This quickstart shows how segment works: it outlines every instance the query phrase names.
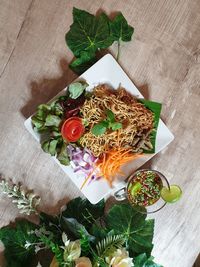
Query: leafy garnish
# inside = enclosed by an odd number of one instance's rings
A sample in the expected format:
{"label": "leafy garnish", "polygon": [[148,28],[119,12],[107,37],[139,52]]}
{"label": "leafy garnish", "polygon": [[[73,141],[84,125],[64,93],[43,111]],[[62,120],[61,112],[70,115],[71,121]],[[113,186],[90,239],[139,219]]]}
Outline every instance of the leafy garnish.
{"label": "leafy garnish", "polygon": [[91,130],[92,133],[96,136],[101,135],[105,133],[108,127],[108,124],[104,121],[103,121],[99,123],[94,126]]}
{"label": "leafy garnish", "polygon": [[101,13],[98,17],[91,14],[86,11],[75,8],[73,8],[73,23],[70,27],[70,29],[67,33],[65,38],[68,46],[71,50],[76,58],[70,65],[73,70],[79,74],[85,71],[89,67],[97,60],[96,55],[97,51],[108,48],[115,41],[130,41],[133,33],[133,28],[130,26],[128,24],[121,12],[111,21],[105,13]]}
{"label": "leafy garnish", "polygon": [[110,110],[106,110],[106,112],[107,118],[99,123],[96,124],[91,130],[92,133],[96,136],[97,136],[101,135],[105,133],[107,129],[112,129],[114,131],[119,129],[122,128],[122,123],[118,122],[115,121],[115,117],[114,113]]}
{"label": "leafy garnish", "polygon": [[150,135],[150,140],[153,147],[152,149],[148,150],[143,150],[144,153],[155,153],[155,149],[156,139],[157,130],[159,122],[160,116],[162,105],[162,104],[155,102],[144,99],[139,99],[140,102],[144,104],[146,108],[150,109],[153,112],[154,116],[154,128]]}
{"label": "leafy garnish", "polygon": [[65,165],[69,165],[70,159],[69,161],[69,156],[67,152],[67,146],[65,142],[63,142],[61,146],[57,151],[57,158],[61,164]]}
{"label": "leafy garnish", "polygon": [[144,252],[145,251],[149,256],[153,247],[152,241],[154,226],[154,220],[145,220],[146,214],[137,211],[129,204],[121,204],[119,205],[115,205],[110,209],[107,217],[106,218],[107,225],[109,229],[113,229],[115,232],[115,234],[120,234],[124,236],[129,247],[129,252],[131,256],[134,256]]}
{"label": "leafy garnish", "polygon": [[77,99],[84,91],[88,85],[87,83],[76,82],[71,84],[70,84],[68,88],[70,95],[69,93],[69,97],[73,99]]}

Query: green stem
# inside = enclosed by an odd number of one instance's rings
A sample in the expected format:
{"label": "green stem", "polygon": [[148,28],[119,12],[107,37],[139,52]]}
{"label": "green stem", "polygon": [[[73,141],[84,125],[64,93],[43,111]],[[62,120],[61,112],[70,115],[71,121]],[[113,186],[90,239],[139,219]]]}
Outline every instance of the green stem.
{"label": "green stem", "polygon": [[117,57],[116,58],[118,62],[120,55],[120,47],[121,49],[120,44],[120,40],[118,40],[118,46]]}

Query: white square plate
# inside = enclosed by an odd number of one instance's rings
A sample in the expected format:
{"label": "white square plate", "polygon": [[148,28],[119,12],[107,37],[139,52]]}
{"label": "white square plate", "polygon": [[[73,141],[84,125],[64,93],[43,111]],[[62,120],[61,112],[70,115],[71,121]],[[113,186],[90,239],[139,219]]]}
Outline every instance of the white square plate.
{"label": "white square plate", "polygon": [[[123,87],[132,94],[140,98],[144,98],[143,97],[136,87],[113,57],[109,54],[107,54],[78,78],[85,79],[89,85],[89,88],[93,88],[95,86],[99,84],[106,83],[111,85],[115,89],[119,88],[120,83],[122,87]],[[160,151],[166,147],[174,138],[173,134],[169,130],[164,123],[160,119],[157,132],[155,154],[147,154],[143,157],[133,161],[132,163],[128,163],[123,170],[126,174],[126,177],[138,168]],[[95,204],[105,197],[111,194],[111,192],[117,188],[123,187],[122,186],[125,176],[122,181],[116,180],[111,189],[105,179],[101,179],[97,181],[93,181],[90,183],[85,185],[81,191],[85,196],[91,203]],[[73,172],[73,169],[69,166],[61,165],[57,159],[54,156],[53,158],[60,166],[63,170],[66,173],[79,189],[80,189],[83,182],[84,178],[77,174]],[[39,143],[40,140],[39,135],[33,129],[31,121],[31,116],[25,122],[25,126],[28,130]],[[64,94],[66,88],[56,96]]]}

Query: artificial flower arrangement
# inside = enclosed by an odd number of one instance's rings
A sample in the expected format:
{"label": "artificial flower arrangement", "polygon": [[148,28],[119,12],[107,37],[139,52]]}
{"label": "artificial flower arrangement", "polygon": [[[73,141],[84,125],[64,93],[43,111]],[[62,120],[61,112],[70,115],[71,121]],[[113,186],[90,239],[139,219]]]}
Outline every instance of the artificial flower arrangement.
{"label": "artificial flower arrangement", "polygon": [[[39,211],[38,206],[40,198],[18,185],[14,185],[1,179],[0,185],[1,191],[11,197],[21,212],[28,215],[37,214],[40,220],[39,224],[35,224],[23,219],[16,221],[14,225],[7,226],[0,229],[0,239],[3,243],[5,248],[4,253],[6,260],[6,267],[50,266],[51,267],[103,267],[162,267],[153,261],[151,254],[153,246],[152,242],[154,225],[154,220],[147,219],[145,214],[137,211],[128,203],[113,204],[110,208],[105,209],[105,202],[102,201],[95,205],[93,205],[85,199],[77,198],[70,201],[65,207],[60,214],[53,216],[48,215]],[[43,256],[42,260],[34,265],[30,263],[42,252],[51,252],[50,256]],[[47,257],[48,265],[43,265],[42,261]]]}

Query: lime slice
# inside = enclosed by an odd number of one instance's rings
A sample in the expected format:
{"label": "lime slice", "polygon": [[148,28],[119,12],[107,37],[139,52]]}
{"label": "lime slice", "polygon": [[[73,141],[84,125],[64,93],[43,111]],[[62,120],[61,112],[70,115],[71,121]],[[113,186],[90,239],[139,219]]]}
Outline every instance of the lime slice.
{"label": "lime slice", "polygon": [[131,195],[133,196],[141,189],[142,185],[138,182],[137,182],[132,186],[131,191]]}
{"label": "lime slice", "polygon": [[181,198],[182,192],[181,188],[177,185],[170,185],[170,189],[166,188],[168,187],[163,187],[161,191],[161,196],[163,200],[169,203],[173,203],[177,201]]}

